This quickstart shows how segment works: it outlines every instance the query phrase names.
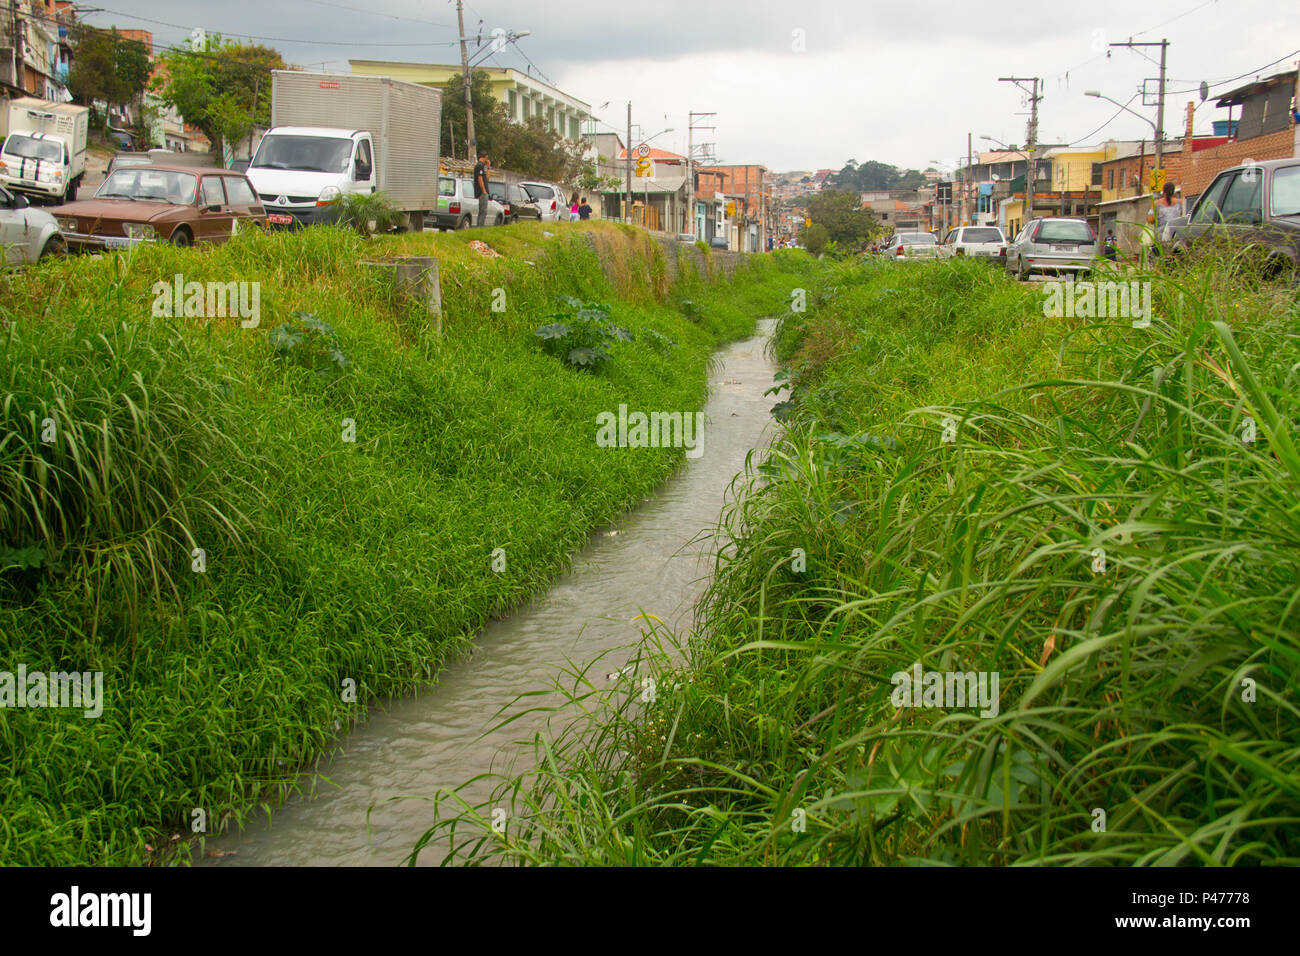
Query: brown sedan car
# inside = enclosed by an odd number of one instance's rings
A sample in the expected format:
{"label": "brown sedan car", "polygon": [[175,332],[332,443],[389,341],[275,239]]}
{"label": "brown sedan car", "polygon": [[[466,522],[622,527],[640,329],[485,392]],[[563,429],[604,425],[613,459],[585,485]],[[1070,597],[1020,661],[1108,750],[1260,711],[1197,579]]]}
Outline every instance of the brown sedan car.
{"label": "brown sedan car", "polygon": [[142,241],[166,241],[185,247],[196,242],[223,242],[242,228],[266,228],[266,213],[246,176],[230,170],[195,168],[191,166],[154,164],[122,167],[111,172],[91,200],[74,202],[52,211],[71,250],[93,251],[125,248]]}

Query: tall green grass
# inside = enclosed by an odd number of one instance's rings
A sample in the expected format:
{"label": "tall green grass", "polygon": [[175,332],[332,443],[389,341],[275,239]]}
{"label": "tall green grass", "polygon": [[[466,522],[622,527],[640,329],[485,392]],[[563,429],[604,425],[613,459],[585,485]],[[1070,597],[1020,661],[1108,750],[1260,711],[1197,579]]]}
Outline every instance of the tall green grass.
{"label": "tall green grass", "polygon": [[[183,858],[162,849],[186,846],[204,812],[208,834],[297,785],[298,775],[378,698],[426,686],[445,659],[463,649],[484,624],[546,585],[593,528],[635,503],[681,464],[682,450],[597,449],[594,415],[624,402],[643,408],[694,409],[704,400],[708,357],[718,343],[752,332],[757,302],[776,310],[784,293],[783,272],[758,266],[738,296],[724,283],[696,284],[697,312],[687,317],[653,280],[663,269],[662,252],[633,230],[597,225],[547,238],[538,226],[366,241],[341,229],[240,237],[221,248],[181,250],[160,246],[102,258],[73,257],[6,278],[0,303],[0,671],[104,671],[105,708],[98,720],[61,710],[0,709],[0,862],[11,864],[117,864]],[[532,331],[560,294],[608,301],[617,322],[637,334],[598,375],[574,371],[539,350]],[[261,325],[242,329],[237,318],[154,318],[152,285],[180,273],[186,281],[261,282]],[[374,263],[409,254],[438,256],[442,273],[444,331]],[[329,325],[345,360],[326,375],[271,344],[298,311]],[[638,264],[607,279],[604,255]],[[487,239],[504,257],[487,260],[467,243]],[[655,348],[650,330],[673,340],[673,349]],[[505,571],[492,569],[497,548],[505,549]]]}
{"label": "tall green grass", "polygon": [[[637,672],[613,688],[575,676],[569,692],[596,720],[564,720],[537,741],[539,769],[503,781],[492,805],[514,804],[504,837],[484,824],[485,811],[445,800],[433,831],[453,832],[459,861],[639,865],[1294,865],[1300,858],[1300,513],[1297,297],[1284,287],[1245,280],[1219,259],[1122,278],[1153,283],[1155,318],[1144,330],[1127,319],[1045,318],[1041,286],[1024,287],[974,261],[901,268],[868,262],[829,268],[806,314],[787,314],[774,340],[793,391],[787,428],[762,462],[755,455],[718,527],[720,559],[694,635],[652,634]],[[966,708],[896,706],[891,677],[920,663],[926,671],[996,672],[1000,678],[997,716]],[[638,693],[648,675],[658,694]]]}

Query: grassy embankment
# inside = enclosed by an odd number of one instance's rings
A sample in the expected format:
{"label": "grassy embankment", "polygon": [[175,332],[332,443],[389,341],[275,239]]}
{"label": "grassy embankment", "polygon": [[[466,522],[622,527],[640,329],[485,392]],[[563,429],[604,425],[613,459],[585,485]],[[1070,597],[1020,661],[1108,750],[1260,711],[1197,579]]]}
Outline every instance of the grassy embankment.
{"label": "grassy embankment", "polygon": [[[777,346],[792,375],[793,413],[766,466],[750,471],[719,529],[726,547],[683,667],[647,647],[659,695],[648,705],[634,684],[583,704],[606,712],[543,741],[541,770],[505,783],[497,799],[514,801],[506,837],[447,804],[438,827],[457,829],[463,858],[531,863],[708,864],[1229,864],[1294,865],[1300,861],[1300,509],[1296,423],[1300,416],[1300,342],[1296,293],[1236,276],[1219,261],[1129,279],[1153,282],[1153,320],[1144,330],[1125,318],[1047,318],[1041,285],[1022,286],[974,261],[917,266],[844,265],[823,283],[806,314],[786,314]],[[918,707],[894,699],[895,673],[923,670],[998,673],[996,717],[970,706]]]}
{"label": "grassy embankment", "polygon": [[[114,864],[146,862],[205,813],[207,832],[292,787],[296,771],[324,751],[375,697],[419,688],[488,621],[546,585],[588,534],[645,495],[683,460],[681,449],[597,449],[594,415],[624,402],[638,409],[691,410],[703,403],[709,354],[721,342],[750,334],[756,315],[779,312],[787,283],[770,264],[757,264],[738,283],[704,281],[692,268],[670,289],[661,252],[641,233],[606,224],[543,230],[537,226],[366,241],[337,230],[240,238],[218,249],[182,250],[157,245],[99,259],[79,257],[0,277],[0,497],[0,671],[103,671],[106,702],[97,720],[66,710],[0,709],[0,862],[7,864]],[[561,294],[610,302],[614,321],[635,334],[598,373],[577,371],[542,353],[534,333]],[[188,281],[260,281],[261,326],[245,329],[235,319],[153,318],[153,284],[179,273]],[[361,259],[433,252],[441,258],[446,330],[438,336],[420,305],[397,299],[390,279]],[[275,331],[301,309],[333,327],[333,334],[297,322],[297,339]],[[485,260],[467,245],[486,238],[505,258]],[[493,571],[492,552],[504,549],[505,571]],[[594,232],[595,252],[579,237]]]}

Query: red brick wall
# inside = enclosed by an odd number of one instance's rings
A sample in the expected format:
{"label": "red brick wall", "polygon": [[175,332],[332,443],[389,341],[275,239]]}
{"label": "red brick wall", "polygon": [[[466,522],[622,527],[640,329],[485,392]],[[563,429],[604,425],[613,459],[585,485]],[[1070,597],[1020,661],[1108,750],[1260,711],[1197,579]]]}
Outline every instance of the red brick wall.
{"label": "red brick wall", "polygon": [[1182,190],[1184,197],[1198,196],[1219,172],[1250,160],[1260,161],[1292,157],[1295,153],[1295,128],[1291,126],[1277,132],[1244,140],[1226,143],[1220,146],[1193,152],[1191,148],[1193,104],[1188,102],[1186,128],[1184,140],[1184,153],[1190,156],[1184,164]]}

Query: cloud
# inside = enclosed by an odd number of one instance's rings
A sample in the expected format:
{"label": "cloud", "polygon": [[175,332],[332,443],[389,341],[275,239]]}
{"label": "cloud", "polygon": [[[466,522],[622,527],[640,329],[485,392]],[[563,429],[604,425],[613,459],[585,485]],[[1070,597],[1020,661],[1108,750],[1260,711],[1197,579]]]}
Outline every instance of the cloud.
{"label": "cloud", "polygon": [[[1030,16],[1002,6],[993,11],[959,0],[915,4],[856,0],[661,1],[622,7],[600,0],[550,0],[546,4],[476,0],[466,8],[466,33],[497,28],[531,31],[514,49],[484,59],[485,63],[538,71],[565,91],[596,106],[610,102],[600,117],[622,133],[628,99],[646,135],[673,126],[655,145],[683,152],[688,110],[716,111],[714,139],[720,158],[781,168],[839,167],[848,157],[922,168],[933,158],[950,164],[965,153],[967,132],[979,150],[981,133],[1023,145],[1027,111],[1022,93],[997,78],[1011,74],[1044,77],[1039,140],[1071,142],[1104,125],[1117,111],[1112,104],[1082,96],[1092,88],[1124,103],[1157,68],[1134,51],[1093,49],[1098,42],[1170,39],[1169,66],[1174,91],[1246,72],[1299,46],[1294,13],[1269,0],[1198,3],[1194,0],[1101,0],[1087,5],[1037,5]],[[272,5],[236,0],[215,7],[204,0],[106,0],[112,13],[95,14],[90,21],[153,29],[161,42],[177,42],[195,24],[237,36],[252,34],[287,38],[272,43],[294,64],[347,71],[347,58],[458,63],[455,6],[408,0],[286,0]],[[1089,141],[1150,136],[1149,124],[1122,113]],[[1172,136],[1182,132],[1184,104],[1196,94],[1178,93],[1167,103],[1166,127]],[[168,21],[180,27],[155,26],[125,18],[124,12]],[[1196,113],[1203,129],[1215,111],[1209,103]],[[791,49],[795,30],[803,31],[803,52]],[[1130,108],[1154,119],[1138,97]]]}

